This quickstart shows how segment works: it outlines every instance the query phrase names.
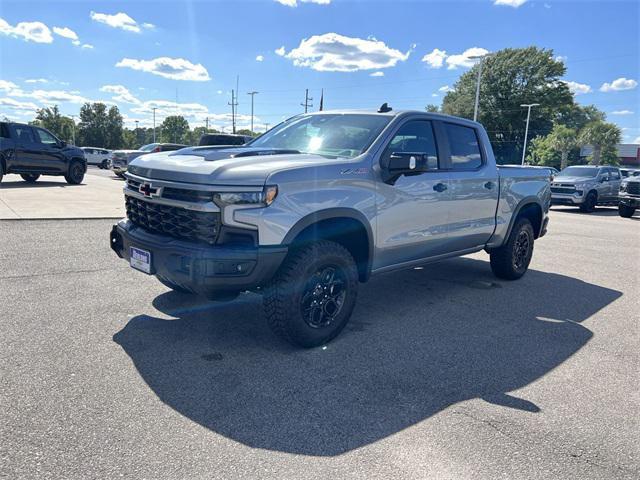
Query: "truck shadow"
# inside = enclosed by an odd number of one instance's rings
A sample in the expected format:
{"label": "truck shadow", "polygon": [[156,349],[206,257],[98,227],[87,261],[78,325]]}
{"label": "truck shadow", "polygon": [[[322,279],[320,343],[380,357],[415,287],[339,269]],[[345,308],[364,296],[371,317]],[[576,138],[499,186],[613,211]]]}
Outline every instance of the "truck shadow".
{"label": "truck shadow", "polygon": [[65,188],[69,187],[73,188],[86,185],[83,183],[76,185],[72,185],[67,183],[63,180],[59,182],[51,181],[43,181],[39,180],[34,183],[29,183],[25,181],[21,180],[15,181],[9,181],[3,180],[0,184],[0,189],[22,189],[45,188]]}
{"label": "truck shadow", "polygon": [[554,212],[570,214],[577,214],[587,216],[610,216],[615,217],[619,216],[617,207],[597,207],[593,212],[589,213],[580,212],[579,208],[567,207],[553,207],[550,209]]}
{"label": "truck shadow", "polygon": [[164,403],[186,417],[219,434],[252,447],[315,456],[338,455],[382,439],[422,421],[461,401],[478,398],[502,406],[536,413],[545,407],[508,393],[543,377],[574,354],[592,338],[592,333],[580,323],[619,298],[622,293],[561,275],[531,270],[519,282],[496,282],[485,261],[465,258],[444,262],[437,267],[405,271],[378,277],[361,288],[359,301],[350,324],[332,344],[312,350],[296,350],[276,340],[265,326],[258,295],[247,295],[230,304],[213,304],[168,291],[154,299],[156,309],[176,319],[166,319],[143,315],[132,318],[113,338],[130,357],[141,376]]}

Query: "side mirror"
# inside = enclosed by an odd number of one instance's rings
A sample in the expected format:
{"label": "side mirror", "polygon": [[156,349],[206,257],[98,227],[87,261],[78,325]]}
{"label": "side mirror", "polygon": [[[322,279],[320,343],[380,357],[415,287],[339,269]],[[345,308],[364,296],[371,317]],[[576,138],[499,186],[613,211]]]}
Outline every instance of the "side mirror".
{"label": "side mirror", "polygon": [[600,183],[608,182],[610,180],[609,175],[603,175],[600,179]]}
{"label": "side mirror", "polygon": [[60,141],[58,145],[60,149],[61,148],[65,148],[67,145],[68,144],[64,141]]}
{"label": "side mirror", "polygon": [[387,183],[393,183],[400,175],[417,175],[425,172],[429,170],[428,159],[428,155],[422,152],[394,152],[387,158],[386,165],[383,165],[383,172],[385,176],[384,181]]}

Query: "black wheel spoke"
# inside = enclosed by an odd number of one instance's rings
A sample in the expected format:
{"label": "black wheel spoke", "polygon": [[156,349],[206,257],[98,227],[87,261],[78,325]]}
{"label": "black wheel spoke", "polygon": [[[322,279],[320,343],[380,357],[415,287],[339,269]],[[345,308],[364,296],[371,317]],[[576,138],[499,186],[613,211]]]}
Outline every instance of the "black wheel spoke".
{"label": "black wheel spoke", "polygon": [[346,286],[346,279],[345,275],[338,267],[332,266],[322,266],[311,276],[305,286],[305,289],[301,298],[301,310],[306,323],[313,328],[320,328],[329,326],[340,313],[347,293]]}

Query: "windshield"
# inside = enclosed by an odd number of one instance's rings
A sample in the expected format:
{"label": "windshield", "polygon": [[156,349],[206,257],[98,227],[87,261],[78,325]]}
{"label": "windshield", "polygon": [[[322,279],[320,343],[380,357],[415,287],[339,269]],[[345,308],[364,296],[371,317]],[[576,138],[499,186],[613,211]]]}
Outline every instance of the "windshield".
{"label": "windshield", "polygon": [[344,157],[349,158],[357,156],[367,149],[377,136],[393,117],[380,115],[352,114],[318,114],[297,116],[284,122],[250,143],[250,147],[259,147],[296,150],[302,153],[313,153],[330,157]]}
{"label": "windshield", "polygon": [[558,174],[559,177],[565,176],[566,177],[586,177],[590,178],[592,177],[596,177],[598,173],[598,167],[567,167]]}
{"label": "windshield", "polygon": [[139,150],[141,151],[150,152],[154,150],[158,144],[157,143],[153,143],[141,147]]}

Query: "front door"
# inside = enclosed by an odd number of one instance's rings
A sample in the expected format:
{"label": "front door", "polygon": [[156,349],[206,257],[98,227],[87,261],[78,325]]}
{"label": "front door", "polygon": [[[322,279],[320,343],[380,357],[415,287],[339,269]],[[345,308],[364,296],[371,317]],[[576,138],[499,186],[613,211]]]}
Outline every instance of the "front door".
{"label": "front door", "polygon": [[66,171],[66,166],[65,157],[62,151],[61,143],[48,131],[34,126],[36,141],[39,142],[39,162],[41,170],[44,172],[60,173]]}
{"label": "front door", "polygon": [[410,120],[400,125],[380,157],[380,164],[384,165],[394,153],[414,153],[427,156],[430,171],[410,176],[402,175],[391,184],[379,182],[377,205],[377,248],[374,265],[374,269],[436,256],[446,252],[448,215],[449,189],[449,174],[441,169],[433,126],[431,120]]}
{"label": "front door", "polygon": [[449,231],[450,251],[463,251],[485,245],[494,232],[496,221],[496,211],[499,194],[499,180],[498,171],[493,160],[488,161],[489,152],[481,148],[478,131],[470,126],[442,122],[442,131],[447,141],[446,147],[449,158],[451,201]]}

